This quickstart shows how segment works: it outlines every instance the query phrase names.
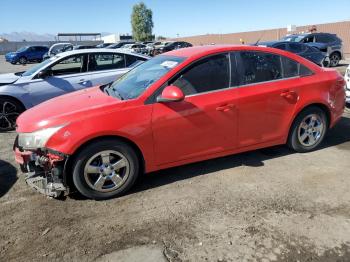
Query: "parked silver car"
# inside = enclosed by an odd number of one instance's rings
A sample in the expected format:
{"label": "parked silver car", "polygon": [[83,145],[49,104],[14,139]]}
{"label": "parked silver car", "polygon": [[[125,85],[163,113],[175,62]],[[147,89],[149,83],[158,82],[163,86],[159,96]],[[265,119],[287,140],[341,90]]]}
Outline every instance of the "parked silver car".
{"label": "parked silver car", "polygon": [[102,49],[84,49],[60,53],[36,65],[27,71],[23,72],[0,75],[0,131],[6,131],[14,129],[16,119],[21,112],[51,98],[82,89],[99,85],[104,85],[112,82],[138,64],[150,58],[147,56],[129,52],[124,50]]}

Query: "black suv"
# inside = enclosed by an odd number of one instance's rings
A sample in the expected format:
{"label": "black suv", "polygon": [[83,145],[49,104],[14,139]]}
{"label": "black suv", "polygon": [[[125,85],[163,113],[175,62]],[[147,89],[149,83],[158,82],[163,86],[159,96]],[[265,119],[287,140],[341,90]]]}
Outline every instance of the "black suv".
{"label": "black suv", "polygon": [[330,59],[330,66],[337,66],[342,58],[343,60],[343,55],[342,40],[334,34],[326,33],[309,33],[305,34],[295,34],[287,36],[280,40],[291,42],[296,42],[307,43],[317,48],[321,51],[327,53]]}

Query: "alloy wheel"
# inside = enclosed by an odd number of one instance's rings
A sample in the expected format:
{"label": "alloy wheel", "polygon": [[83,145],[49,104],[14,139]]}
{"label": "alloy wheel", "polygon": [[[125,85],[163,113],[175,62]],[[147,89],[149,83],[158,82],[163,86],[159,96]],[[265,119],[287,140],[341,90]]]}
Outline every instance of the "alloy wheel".
{"label": "alloy wheel", "polygon": [[330,63],[332,67],[334,67],[338,65],[340,60],[340,58],[338,54],[335,54],[331,55],[330,59]]}
{"label": "alloy wheel", "polygon": [[98,153],[89,158],[85,165],[84,170],[84,177],[86,182],[90,188],[99,192],[110,192],[115,190],[121,187],[125,182],[130,174],[130,164],[126,157],[120,152],[113,150],[106,150]]}
{"label": "alloy wheel", "polygon": [[319,115],[315,114],[310,114],[305,117],[301,122],[298,129],[298,139],[300,143],[304,146],[309,147],[313,146],[318,143],[322,136],[325,130],[325,125],[324,121]]}
{"label": "alloy wheel", "polygon": [[20,108],[13,103],[8,101],[3,101],[5,102],[0,103],[0,131],[7,131],[12,130],[15,128],[16,120],[19,115],[21,111]]}

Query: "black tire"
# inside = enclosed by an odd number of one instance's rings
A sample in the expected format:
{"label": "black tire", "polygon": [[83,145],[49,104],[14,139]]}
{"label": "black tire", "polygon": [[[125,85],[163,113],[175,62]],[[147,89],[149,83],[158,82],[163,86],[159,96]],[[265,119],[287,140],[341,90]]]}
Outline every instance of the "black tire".
{"label": "black tire", "polygon": [[339,53],[335,52],[331,54],[329,58],[330,58],[330,67],[334,67],[338,66],[341,59],[341,57]]}
{"label": "black tire", "polygon": [[[137,179],[140,169],[139,160],[134,150],[126,143],[117,139],[104,139],[88,145],[75,156],[75,160],[73,164],[73,182],[78,191],[87,198],[98,200],[103,200],[122,195],[130,189]],[[112,191],[106,192],[102,192],[93,188],[99,178],[104,175],[101,173],[89,174],[98,177],[93,186],[91,181],[85,171],[85,169],[91,159],[97,154],[104,151],[113,151],[121,153],[124,156],[128,163],[128,175],[125,181],[121,181],[121,185]],[[114,185],[112,181],[105,178],[107,183]],[[115,175],[114,170],[111,176]],[[100,169],[99,165],[96,166]]]}
{"label": "black tire", "polygon": [[16,65],[18,63],[16,62],[11,62],[12,65]]}
{"label": "black tire", "polygon": [[0,132],[4,132],[11,131],[15,129],[16,120],[19,115],[25,110],[23,106],[18,102],[14,99],[7,97],[0,97]]}
{"label": "black tire", "polygon": [[[288,146],[292,149],[300,153],[304,153],[312,151],[316,149],[322,142],[327,132],[328,128],[328,120],[326,114],[323,110],[318,107],[313,106],[308,108],[299,113],[299,114],[294,121],[289,133],[288,142]],[[302,127],[301,128],[302,123],[307,120],[307,118],[312,115],[318,116],[318,120],[323,126],[322,132],[317,137],[314,144],[310,143],[310,145],[305,145],[309,139],[310,135],[315,136],[319,133],[310,131],[303,132],[303,130],[307,131]],[[309,136],[303,141],[303,135]]]}
{"label": "black tire", "polygon": [[25,57],[20,57],[19,59],[19,63],[23,65],[27,64],[27,58]]}

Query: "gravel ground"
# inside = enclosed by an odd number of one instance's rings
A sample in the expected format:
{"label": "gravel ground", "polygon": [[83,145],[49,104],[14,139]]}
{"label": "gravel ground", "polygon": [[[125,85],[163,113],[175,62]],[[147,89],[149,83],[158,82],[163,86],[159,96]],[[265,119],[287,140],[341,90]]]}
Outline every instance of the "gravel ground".
{"label": "gravel ground", "polygon": [[348,111],[336,127],[329,132],[321,149],[311,153],[299,154],[290,151],[284,146],[280,146],[226,157],[165,170],[146,175],[128,195],[107,201],[94,201],[85,199],[77,193],[62,200],[49,199],[29,189],[17,169],[11,150],[15,133],[0,133],[0,261],[208,261],[350,261],[350,117]]}

